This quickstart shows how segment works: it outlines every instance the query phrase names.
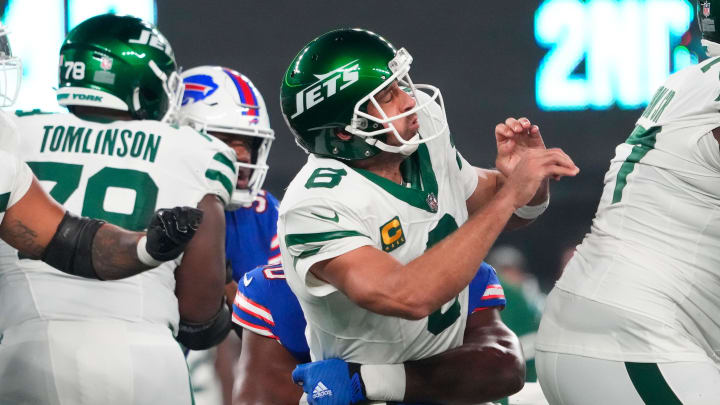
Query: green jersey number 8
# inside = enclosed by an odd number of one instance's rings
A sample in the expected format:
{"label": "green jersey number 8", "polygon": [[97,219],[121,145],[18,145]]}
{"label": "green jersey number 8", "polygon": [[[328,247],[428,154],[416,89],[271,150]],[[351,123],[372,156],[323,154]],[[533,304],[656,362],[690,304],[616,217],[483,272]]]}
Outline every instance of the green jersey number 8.
{"label": "green jersey number 8", "polygon": [[[158,187],[148,173],[130,169],[123,169],[104,167],[88,179],[82,206],[81,215],[107,221],[115,225],[134,231],[140,231],[146,228],[156,207]],[[38,180],[56,182],[49,193],[53,198],[61,204],[65,203],[79,186],[83,165],[53,162],[27,162]],[[108,193],[112,188],[116,188],[134,191],[135,197],[132,212],[128,214],[105,210],[105,203]]]}

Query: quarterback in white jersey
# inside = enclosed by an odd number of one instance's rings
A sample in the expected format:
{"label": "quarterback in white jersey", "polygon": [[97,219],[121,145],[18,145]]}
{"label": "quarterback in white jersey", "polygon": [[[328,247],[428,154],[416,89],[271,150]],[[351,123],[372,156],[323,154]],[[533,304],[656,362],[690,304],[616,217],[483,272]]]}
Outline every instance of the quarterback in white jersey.
{"label": "quarterback in white jersey", "polygon": [[[720,256],[716,253],[720,242],[720,153],[718,141],[720,137],[720,58],[716,57],[671,75],[656,93],[625,143],[618,145],[605,178],[605,186],[591,230],[567,265],[548,300],[539,333],[537,348],[542,352],[538,372],[543,388],[554,393],[554,400],[570,404],[582,397],[585,404],[618,403],[650,403],[650,392],[663,391],[662,403],[709,404],[720,398],[720,317]],[[599,359],[598,363],[617,364],[625,380],[616,384],[629,386],[626,396],[610,397],[623,389],[595,396],[595,389],[563,382],[563,375],[570,373],[580,379],[572,358]],[[698,17],[702,25],[713,19],[709,9],[720,5],[713,1],[700,4]],[[654,373],[658,387],[648,389],[645,377]],[[672,373],[681,363],[687,369]],[[566,362],[558,361],[558,356],[569,358]],[[641,372],[638,365],[649,369]]]}
{"label": "quarterback in white jersey", "polygon": [[[457,385],[473,386],[474,390],[430,390],[431,384],[417,384],[418,375],[406,378],[402,363],[448,353],[463,343],[468,303],[468,285],[490,246],[516,210],[533,201],[533,215],[520,214],[532,219],[545,209],[548,175],[573,175],[578,171],[562,151],[545,149],[538,129],[525,120],[510,119],[496,128],[499,149],[498,166],[509,174],[476,169],[461,157],[451,140],[439,89],[428,85],[414,85],[407,74],[412,60],[407,50],[393,48],[388,41],[374,33],[359,29],[340,29],[318,37],[301,50],[285,74],[281,91],[282,110],[298,144],[312,154],[290,185],[281,204],[278,232],[288,284],[297,296],[308,323],[306,333],[313,360],[323,360],[313,369],[334,368],[326,359],[339,358],[347,363],[344,374],[363,382],[348,401],[354,403],[365,398],[398,401],[486,401],[517,391],[516,377],[525,375],[514,349],[508,349],[503,377],[491,382],[474,375]],[[331,380],[322,380],[324,388],[315,385],[312,373],[299,377],[311,403],[343,403],[344,395],[326,394],[334,389]],[[514,216],[516,224],[528,222]]]}
{"label": "quarterback in white jersey", "polygon": [[[104,283],[78,279],[52,270],[46,264],[21,257],[14,267],[4,266],[0,281],[0,329],[4,336],[0,351],[0,402],[79,404],[188,404],[192,403],[186,363],[178,341],[191,348],[206,348],[222,339],[229,329],[229,313],[224,303],[224,205],[228,203],[236,180],[235,153],[220,141],[189,128],[165,123],[180,99],[180,83],[171,51],[164,37],[154,27],[134,17],[105,15],[88,19],[70,32],[61,50],[61,64],[58,100],[76,114],[17,113],[15,121],[22,135],[19,152],[52,196],[70,210],[134,230],[144,229],[156,207],[181,204],[200,207],[204,212],[204,221],[182,259],[161,263],[158,269],[124,280]],[[150,36],[149,45],[138,39]]]}

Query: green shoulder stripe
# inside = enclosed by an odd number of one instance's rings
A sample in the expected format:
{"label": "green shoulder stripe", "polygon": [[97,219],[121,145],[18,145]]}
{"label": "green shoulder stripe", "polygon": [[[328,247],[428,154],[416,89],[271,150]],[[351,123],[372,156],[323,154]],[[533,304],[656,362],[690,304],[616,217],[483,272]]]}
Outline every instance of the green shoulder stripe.
{"label": "green shoulder stripe", "polygon": [[367,236],[356,231],[351,231],[337,231],[302,234],[292,234],[286,235],[285,240],[287,246],[291,246],[316,242],[321,242],[355,236],[360,236],[367,237]]}
{"label": "green shoulder stripe", "polygon": [[211,169],[208,169],[204,175],[209,179],[220,182],[229,194],[231,196],[234,189],[234,185],[230,179],[225,175],[219,171]]}
{"label": "green shoulder stripe", "polygon": [[16,109],[15,114],[17,117],[21,117],[34,115],[49,114],[56,114],[53,112],[42,111],[41,109],[34,109],[32,110],[17,110]]}
{"label": "green shoulder stripe", "polygon": [[9,202],[10,192],[6,192],[8,193],[0,194],[0,212],[4,212],[7,208],[7,206]]}
{"label": "green shoulder stripe", "polygon": [[219,152],[213,156],[213,159],[226,166],[233,172],[237,171],[231,159]]}

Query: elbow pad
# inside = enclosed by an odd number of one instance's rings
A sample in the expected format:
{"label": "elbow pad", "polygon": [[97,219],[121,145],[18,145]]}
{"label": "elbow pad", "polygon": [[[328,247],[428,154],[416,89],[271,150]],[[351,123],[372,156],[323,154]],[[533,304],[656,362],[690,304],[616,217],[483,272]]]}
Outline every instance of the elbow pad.
{"label": "elbow pad", "polygon": [[83,217],[78,217],[70,213],[66,212],[52,239],[43,252],[41,260],[46,263],[68,274],[93,279],[99,279],[92,262],[92,246],[95,235],[99,229],[106,222],[99,220]]}
{"label": "elbow pad", "polygon": [[223,302],[220,310],[212,319],[205,323],[199,324],[186,322],[181,320],[179,324],[179,331],[176,340],[186,347],[192,350],[203,350],[211,348],[221,342],[227,335],[231,328],[231,315],[227,305]]}

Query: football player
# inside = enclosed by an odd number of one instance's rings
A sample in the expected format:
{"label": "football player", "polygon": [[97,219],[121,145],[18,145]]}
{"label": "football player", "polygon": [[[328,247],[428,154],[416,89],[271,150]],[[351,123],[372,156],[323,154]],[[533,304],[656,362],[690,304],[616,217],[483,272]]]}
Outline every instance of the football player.
{"label": "football player", "polygon": [[720,33],[716,31],[720,21],[720,0],[699,0],[697,4],[697,19],[709,59],[671,75],[657,91],[626,140],[617,146],[605,179],[605,185],[591,230],[576,251],[547,300],[536,345],[536,366],[541,385],[550,403],[583,404],[716,404],[720,396],[720,255],[716,252],[720,241],[720,120]]}
{"label": "football player", "polygon": [[[237,284],[246,272],[260,265],[279,263],[280,255],[277,233],[278,201],[272,194],[262,188],[269,167],[267,160],[274,137],[263,96],[248,77],[234,70],[219,66],[200,66],[182,72],[185,90],[180,111],[181,120],[205,134],[216,137],[224,142],[235,151],[238,163],[238,176],[225,217],[226,225],[226,243],[225,252],[232,274],[232,281],[227,288],[230,306],[237,289]],[[216,349],[206,353],[189,353],[189,362],[197,362],[203,356],[214,359],[214,365],[221,382],[222,394],[226,403],[230,403],[233,380],[232,370],[240,353],[240,343],[234,334],[230,334]],[[201,388],[204,393],[212,391],[210,382]]]}
{"label": "football player", "polygon": [[[302,388],[292,383],[291,374],[296,365],[310,362],[310,353],[304,334],[306,323],[297,299],[287,285],[281,265],[258,268],[246,274],[243,283],[239,283],[233,307],[233,325],[238,333],[242,333],[243,346],[233,404],[284,403],[298,403],[302,395]],[[473,358],[480,358],[483,351],[506,350],[510,352],[519,350],[517,337],[500,321],[499,312],[505,305],[503,290],[492,267],[483,263],[470,284],[468,313],[469,319],[464,335],[464,344],[455,350],[458,354],[451,358],[448,353],[437,358],[405,363],[406,371],[427,375],[429,384],[435,384],[439,390],[456,390],[453,376],[458,373],[488,374],[487,378],[494,378],[494,384],[504,384],[508,379],[505,363],[475,362]],[[428,368],[433,368],[433,373],[426,373]],[[509,366],[511,374],[515,368]],[[443,380],[442,375],[449,377]],[[456,361],[462,356],[462,361]]]}
{"label": "football player", "polygon": [[[192,237],[201,219],[201,212],[194,209],[179,209],[159,211],[154,215],[147,236],[137,232],[128,232],[115,226],[87,218],[77,218],[66,211],[44,192],[27,165],[19,160],[14,153],[17,146],[17,130],[6,117],[4,113],[0,112],[0,174],[0,238],[26,256],[40,259],[62,271],[78,276],[106,280],[128,277],[155,266],[157,261],[174,259]],[[22,71],[20,59],[12,55],[5,27],[0,24],[0,70],[4,73],[0,78],[0,107],[12,106],[18,93]],[[3,247],[0,256],[0,267],[8,260],[14,261],[18,253]]]}
{"label": "football player", "polygon": [[192,400],[185,357],[174,338],[191,349],[204,349],[224,339],[230,326],[230,315],[224,300],[225,261],[224,256],[224,206],[229,203],[236,179],[235,154],[228,146],[189,127],[173,125],[183,90],[170,44],[154,26],[135,17],[106,14],[85,20],[69,33],[60,49],[58,103],[69,108],[71,114],[17,113],[16,122],[22,135],[19,151],[40,181],[50,182],[50,195],[71,210],[133,230],[144,230],[155,207],[173,204],[196,206],[203,212],[203,222],[180,260],[163,263],[158,269],[122,281],[101,283],[74,279],[49,269],[43,262],[21,259],[13,270],[5,272],[0,288],[4,302],[0,323],[4,336],[0,351],[0,403],[190,404]]}
{"label": "football player", "polygon": [[[463,374],[456,377],[460,390],[442,390],[420,383],[421,377],[406,372],[402,362],[427,359],[461,346],[468,313],[468,286],[495,238],[506,227],[525,224],[539,215],[548,204],[548,177],[574,176],[579,170],[563,151],[545,148],[538,128],[525,119],[510,118],[495,128],[498,147],[497,170],[476,170],[460,155],[451,139],[439,90],[429,85],[414,85],[408,74],[412,58],[405,49],[396,50],[386,39],[363,29],[341,29],[321,35],[303,48],[288,67],[281,85],[281,108],[298,144],[312,155],[286,191],[280,209],[278,231],[287,282],[297,296],[308,323],[307,334],[312,360],[343,359],[337,378],[352,378],[362,387],[352,399],[375,398],[391,401],[418,401],[476,403],[506,396],[522,388],[524,373],[516,352],[498,351],[487,356],[499,356],[517,366],[512,379],[504,385],[485,384],[481,375]],[[323,394],[324,388],[307,383],[303,386],[311,402],[343,398]]]}

